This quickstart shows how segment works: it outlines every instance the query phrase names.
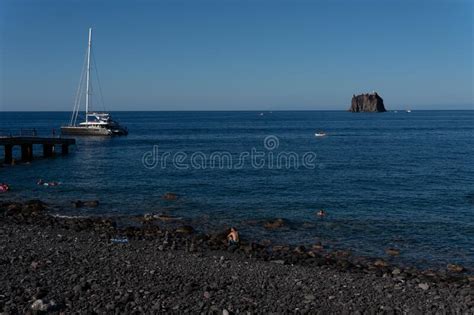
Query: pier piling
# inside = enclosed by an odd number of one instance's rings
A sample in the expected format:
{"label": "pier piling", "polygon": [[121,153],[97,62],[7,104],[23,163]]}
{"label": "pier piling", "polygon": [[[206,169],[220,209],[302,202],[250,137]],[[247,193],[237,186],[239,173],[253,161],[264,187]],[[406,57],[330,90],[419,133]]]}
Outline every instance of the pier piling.
{"label": "pier piling", "polygon": [[43,157],[52,157],[54,153],[54,145],[50,144],[43,144]]}
{"label": "pier piling", "polygon": [[4,146],[5,156],[4,162],[7,164],[11,164],[13,160],[13,145],[7,144]]}
{"label": "pier piling", "polygon": [[31,162],[33,159],[33,145],[28,143],[23,143],[25,144],[21,144],[21,160],[24,162]]}
{"label": "pier piling", "polygon": [[69,145],[67,144],[62,144],[62,155],[65,155],[69,153]]}

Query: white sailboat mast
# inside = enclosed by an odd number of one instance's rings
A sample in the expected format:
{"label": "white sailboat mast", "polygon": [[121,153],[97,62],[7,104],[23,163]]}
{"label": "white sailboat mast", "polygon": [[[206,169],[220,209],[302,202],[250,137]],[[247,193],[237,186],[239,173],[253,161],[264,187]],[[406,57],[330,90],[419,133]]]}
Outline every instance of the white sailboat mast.
{"label": "white sailboat mast", "polygon": [[86,124],[88,121],[89,103],[90,89],[89,91],[90,81],[90,62],[91,46],[92,28],[89,28],[88,48],[87,59],[87,63],[86,82]]}

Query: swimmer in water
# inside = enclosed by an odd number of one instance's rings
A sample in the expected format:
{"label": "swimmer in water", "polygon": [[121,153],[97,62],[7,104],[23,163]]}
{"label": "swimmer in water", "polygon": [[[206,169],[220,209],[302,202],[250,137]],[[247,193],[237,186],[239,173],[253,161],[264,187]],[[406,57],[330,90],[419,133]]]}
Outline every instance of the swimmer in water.
{"label": "swimmer in water", "polygon": [[37,185],[50,186],[58,186],[59,184],[59,182],[45,182],[44,180],[40,179],[37,181]]}

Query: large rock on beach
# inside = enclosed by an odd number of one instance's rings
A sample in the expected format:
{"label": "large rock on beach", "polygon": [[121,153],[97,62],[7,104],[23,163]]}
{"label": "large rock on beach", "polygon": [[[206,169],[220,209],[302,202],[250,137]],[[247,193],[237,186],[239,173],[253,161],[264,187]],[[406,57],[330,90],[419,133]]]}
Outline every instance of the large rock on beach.
{"label": "large rock on beach", "polygon": [[385,261],[381,259],[377,259],[374,263],[373,265],[376,267],[388,267],[389,264]]}
{"label": "large rock on beach", "polygon": [[208,244],[212,247],[219,247],[226,246],[228,241],[227,238],[228,233],[229,235],[230,229],[226,229],[219,232],[212,233],[209,235],[208,236]]}
{"label": "large rock on beach", "polygon": [[12,202],[5,202],[0,206],[1,212],[5,212],[5,215],[12,216],[17,216],[19,215],[27,217],[41,214],[46,208],[46,204],[39,200],[31,200],[24,203]]}
{"label": "large rock on beach", "polygon": [[15,202],[4,202],[0,204],[0,213],[8,215],[12,215],[17,213],[21,213],[23,206],[21,203]]}
{"label": "large rock on beach", "polygon": [[184,226],[178,227],[175,231],[176,233],[187,234],[192,234],[194,232],[194,228],[192,226],[186,225],[182,225]]}
{"label": "large rock on beach", "polygon": [[383,100],[375,91],[372,93],[368,93],[357,95],[353,95],[351,103],[350,112],[384,112],[386,111]]}
{"label": "large rock on beach", "polygon": [[25,203],[23,207],[23,213],[34,214],[40,213],[46,209],[46,204],[40,200],[30,200]]}
{"label": "large rock on beach", "polygon": [[290,246],[288,245],[275,245],[272,247],[272,251],[275,252],[288,252],[290,250]]}

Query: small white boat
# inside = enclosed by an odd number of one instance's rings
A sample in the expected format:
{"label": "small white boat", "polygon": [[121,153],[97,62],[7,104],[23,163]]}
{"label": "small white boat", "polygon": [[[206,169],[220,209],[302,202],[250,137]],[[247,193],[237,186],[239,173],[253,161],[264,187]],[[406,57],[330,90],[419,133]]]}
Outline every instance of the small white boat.
{"label": "small white boat", "polygon": [[406,110],[407,113],[411,113],[411,110]]}
{"label": "small white boat", "polygon": [[319,131],[321,132],[316,132],[315,135],[315,137],[325,137],[327,134],[325,132]]}

